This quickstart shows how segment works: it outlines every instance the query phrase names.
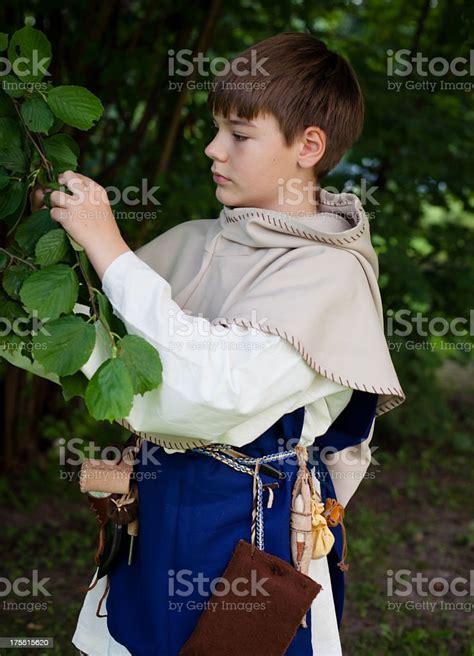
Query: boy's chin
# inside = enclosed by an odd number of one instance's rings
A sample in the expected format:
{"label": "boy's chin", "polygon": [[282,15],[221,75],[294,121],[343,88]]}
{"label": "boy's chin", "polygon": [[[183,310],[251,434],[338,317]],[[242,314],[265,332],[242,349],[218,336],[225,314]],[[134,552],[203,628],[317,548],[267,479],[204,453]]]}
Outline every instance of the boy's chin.
{"label": "boy's chin", "polygon": [[220,186],[217,186],[215,193],[217,199],[224,205],[228,207],[233,207],[240,206],[239,204],[240,200],[235,193],[232,193]]}
{"label": "boy's chin", "polygon": [[215,193],[216,197],[222,205],[224,205],[230,209],[238,207],[242,208],[249,207],[258,207],[258,205],[254,205],[251,198],[245,197],[244,193],[242,195],[220,186],[217,186]]}
{"label": "boy's chin", "polygon": [[239,193],[238,190],[232,190],[223,186],[217,186],[215,192],[216,199],[223,205],[231,209],[236,208],[244,208],[255,207],[260,208],[271,207],[274,205],[266,205],[263,200],[259,197],[248,195],[244,193]]}

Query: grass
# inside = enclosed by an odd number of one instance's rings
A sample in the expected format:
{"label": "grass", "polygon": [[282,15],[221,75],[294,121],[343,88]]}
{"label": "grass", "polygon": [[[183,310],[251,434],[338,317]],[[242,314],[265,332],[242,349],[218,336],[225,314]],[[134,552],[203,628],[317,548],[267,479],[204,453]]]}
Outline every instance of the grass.
{"label": "grass", "polygon": [[[38,579],[48,578],[44,585],[50,596],[39,595],[21,598],[12,594],[2,600],[2,611],[0,615],[0,636],[45,636],[54,637],[55,649],[1,649],[0,654],[23,654],[66,656],[78,653],[71,641],[84,595],[80,587],[88,585],[95,568],[93,558],[95,551],[97,532],[96,520],[89,508],[85,496],[80,493],[77,481],[72,485],[59,480],[55,471],[51,468],[46,471],[28,471],[28,480],[19,486],[12,480],[1,479],[0,487],[4,501],[0,519],[4,527],[2,531],[2,570],[7,572],[10,581],[18,577],[32,578],[34,570],[38,570]],[[4,600],[23,603],[20,609],[5,609]],[[32,603],[41,604],[33,609]]]}
{"label": "grass", "polygon": [[[407,450],[384,458],[378,478],[364,482],[348,505],[345,524],[348,531],[349,562],[351,566],[347,576],[347,595],[341,635],[344,653],[353,656],[383,656],[394,653],[398,656],[463,655],[472,654],[473,637],[470,605],[473,597],[458,597],[448,592],[444,596],[431,595],[426,583],[418,590],[428,596],[418,595],[415,588],[408,597],[388,596],[387,571],[410,570],[414,576],[419,572],[429,580],[442,576],[448,583],[458,576],[469,580],[469,562],[472,558],[474,526],[470,513],[469,459],[465,453],[447,455],[428,445],[422,456],[407,457]],[[466,604],[454,611],[440,601]],[[402,590],[395,581],[394,589]],[[468,583],[461,588],[469,589]]]}

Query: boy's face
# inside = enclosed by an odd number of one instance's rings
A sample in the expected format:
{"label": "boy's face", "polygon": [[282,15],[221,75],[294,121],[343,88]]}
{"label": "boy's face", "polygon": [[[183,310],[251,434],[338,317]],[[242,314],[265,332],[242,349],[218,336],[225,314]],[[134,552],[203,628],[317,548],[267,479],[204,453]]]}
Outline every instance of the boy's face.
{"label": "boy's face", "polygon": [[[314,181],[311,162],[300,157],[305,148],[304,140],[296,140],[292,146],[287,146],[276,119],[272,114],[260,115],[250,122],[232,114],[227,119],[215,114],[213,120],[217,133],[205,150],[205,154],[213,160],[212,170],[216,186],[216,197],[224,205],[231,207],[256,207],[281,211],[297,212],[302,210],[314,213],[316,208],[307,202],[308,194],[303,192],[304,200],[296,207],[294,203],[295,193],[289,194],[287,181],[297,178],[304,187],[304,182]],[[288,205],[286,197],[291,197],[294,201]],[[216,177],[217,173],[225,177]],[[300,188],[298,181],[295,187]]]}

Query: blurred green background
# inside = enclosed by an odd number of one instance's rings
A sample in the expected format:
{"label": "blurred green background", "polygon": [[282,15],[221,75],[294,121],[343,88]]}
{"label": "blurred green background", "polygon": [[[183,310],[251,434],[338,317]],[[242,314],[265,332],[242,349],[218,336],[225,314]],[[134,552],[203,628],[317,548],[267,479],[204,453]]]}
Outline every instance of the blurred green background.
{"label": "blurred green background", "polygon": [[[131,248],[137,248],[177,223],[194,218],[214,218],[219,210],[210,173],[210,160],[202,153],[213,132],[204,90],[179,92],[169,87],[168,51],[186,49],[209,56],[230,58],[252,44],[281,31],[310,31],[349,59],[359,77],[366,100],[366,124],[360,140],[322,185],[361,194],[363,185],[374,188],[374,203],[365,204],[371,218],[371,234],[380,262],[380,283],[387,322],[387,338],[407,402],[377,422],[374,440],[377,462],[351,502],[346,518],[350,563],[345,614],[341,631],[345,655],[472,654],[469,610],[388,610],[387,570],[409,569],[433,577],[468,577],[474,542],[472,513],[473,389],[471,303],[474,280],[473,236],[474,218],[472,182],[474,142],[472,92],[459,84],[474,81],[474,63],[465,76],[418,74],[395,78],[388,74],[388,59],[402,48],[431,58],[469,57],[473,33],[474,4],[460,1],[326,1],[286,0],[280,3],[248,0],[185,3],[179,0],[103,2],[2,2],[0,31],[11,34],[25,24],[25,19],[46,34],[54,47],[50,69],[55,84],[82,84],[101,98],[106,110],[98,126],[88,132],[69,130],[81,147],[80,171],[107,186],[140,185],[143,178],[158,186],[159,212],[156,220],[122,220],[119,227]],[[98,529],[76,481],[60,480],[58,454],[62,439],[76,437],[101,444],[122,443],[129,434],[117,425],[98,424],[89,418],[80,397],[65,403],[57,386],[0,361],[3,413],[0,480],[2,557],[0,575],[11,579],[35,568],[50,579],[51,602],[45,612],[13,612],[0,608],[0,636],[54,636],[58,655],[76,653],[70,641],[83,597],[80,587],[89,584]],[[420,313],[426,329],[398,335],[395,317],[402,310],[406,319]],[[7,226],[0,225],[0,236],[5,244]],[[398,91],[389,85],[395,80],[404,82]],[[438,83],[433,90],[422,84],[428,80]],[[467,334],[459,335],[453,326],[467,328]],[[448,599],[467,602],[472,596]]]}

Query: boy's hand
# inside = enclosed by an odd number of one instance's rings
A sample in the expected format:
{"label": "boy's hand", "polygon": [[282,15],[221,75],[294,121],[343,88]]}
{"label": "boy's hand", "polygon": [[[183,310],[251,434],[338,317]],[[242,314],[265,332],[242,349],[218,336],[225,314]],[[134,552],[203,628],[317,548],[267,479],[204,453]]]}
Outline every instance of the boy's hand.
{"label": "boy's hand", "polygon": [[51,204],[51,217],[60,223],[71,236],[76,241],[87,251],[94,250],[94,248],[120,236],[120,232],[116,223],[105,189],[93,180],[77,172],[67,171],[59,175],[58,182],[65,185],[72,193],[72,195],[59,191],[53,191],[50,196]]}
{"label": "boy's hand", "polygon": [[44,197],[46,192],[51,190],[40,185],[36,185],[32,190],[29,197],[30,201],[31,211],[33,213],[42,209],[46,209],[46,205],[44,203]]}
{"label": "boy's hand", "polygon": [[100,278],[109,264],[120,254],[130,249],[122,237],[111,208],[105,189],[93,180],[77,172],[67,171],[59,175],[58,182],[65,185],[72,192],[72,195],[59,191],[53,191],[50,196],[51,208],[50,212],[52,219],[58,221],[77,243],[83,247],[96,270]]}

